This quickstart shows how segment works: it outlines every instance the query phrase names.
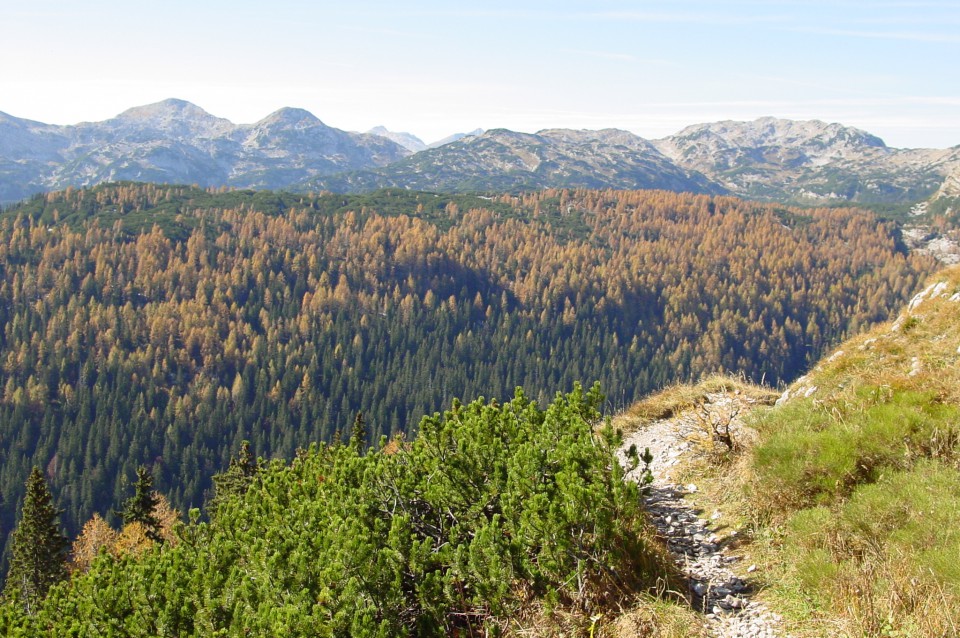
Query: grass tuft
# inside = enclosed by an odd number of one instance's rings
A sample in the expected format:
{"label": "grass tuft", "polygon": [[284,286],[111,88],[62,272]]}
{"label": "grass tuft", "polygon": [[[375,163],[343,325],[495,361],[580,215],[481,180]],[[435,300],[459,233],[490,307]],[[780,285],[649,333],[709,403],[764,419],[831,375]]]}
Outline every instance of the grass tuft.
{"label": "grass tuft", "polygon": [[850,635],[925,636],[957,636],[956,615],[960,607],[960,529],[954,524],[960,514],[960,474],[931,460],[910,471],[890,474],[874,484],[863,486],[836,508],[818,507],[796,511],[786,522],[780,566],[795,595],[803,596],[829,618],[840,619]]}

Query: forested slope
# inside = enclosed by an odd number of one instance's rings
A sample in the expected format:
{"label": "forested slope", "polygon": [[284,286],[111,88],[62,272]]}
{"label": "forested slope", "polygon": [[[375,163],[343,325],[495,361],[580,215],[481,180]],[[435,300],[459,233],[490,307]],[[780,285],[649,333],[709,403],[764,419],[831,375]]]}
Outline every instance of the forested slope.
{"label": "forested slope", "polygon": [[126,497],[135,466],[145,462],[175,507],[199,506],[212,476],[246,438],[258,455],[288,457],[315,440],[329,440],[362,410],[373,437],[413,429],[420,416],[440,409],[452,397],[509,397],[518,384],[541,400],[581,379],[600,380],[619,406],[660,385],[724,368],[773,383],[794,378],[827,347],[863,324],[886,319],[933,266],[930,259],[903,254],[890,226],[859,210],[792,210],[736,200],[660,192],[560,191],[483,198],[384,191],[367,196],[299,196],[124,183],[39,196],[0,217],[0,493],[3,497],[2,531],[8,533],[31,465],[44,467],[71,534],[95,512],[107,513]]}
{"label": "forested slope", "polygon": [[749,464],[739,479],[726,482],[727,491],[740,494],[766,528],[760,534],[772,574],[771,593],[805,635],[955,637],[960,635],[960,528],[955,524],[960,513],[960,301],[960,266],[935,273],[892,323],[880,325],[847,341],[786,390],[776,407],[758,416],[759,443],[747,456]]}

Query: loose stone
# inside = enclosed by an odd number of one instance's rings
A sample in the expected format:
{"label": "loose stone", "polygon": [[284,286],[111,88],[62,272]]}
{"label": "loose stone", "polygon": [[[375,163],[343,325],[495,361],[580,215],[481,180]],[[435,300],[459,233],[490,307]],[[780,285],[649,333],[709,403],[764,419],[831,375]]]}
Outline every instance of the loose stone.
{"label": "loose stone", "polygon": [[[673,418],[655,422],[645,429],[628,436],[620,453],[625,463],[627,449],[634,443],[638,449],[649,448],[654,457],[651,469],[654,480],[645,499],[652,521],[674,557],[674,561],[689,580],[692,607],[703,613],[709,635],[715,638],[783,638],[780,617],[770,612],[761,604],[750,600],[751,589],[747,583],[731,571],[731,567],[742,559],[727,554],[717,533],[709,528],[723,515],[714,509],[707,519],[699,518],[692,502],[683,496],[698,493],[697,484],[676,485],[669,480],[667,471],[673,460],[680,462],[694,450],[685,438],[696,432],[697,418],[682,414]],[[734,401],[742,400],[730,395],[709,395],[708,409],[720,409]],[[757,565],[751,564],[745,570],[749,575],[757,572]],[[737,530],[730,530],[727,537],[736,538]],[[712,511],[707,503],[703,511]]]}

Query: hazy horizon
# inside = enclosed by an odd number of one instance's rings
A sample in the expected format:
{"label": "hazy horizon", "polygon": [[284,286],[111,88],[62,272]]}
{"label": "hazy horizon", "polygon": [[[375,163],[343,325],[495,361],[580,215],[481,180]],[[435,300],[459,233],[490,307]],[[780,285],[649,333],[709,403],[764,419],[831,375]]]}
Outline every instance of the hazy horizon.
{"label": "hazy horizon", "polygon": [[[170,100],[176,100],[190,103],[212,116],[230,121],[233,125],[251,125],[270,116],[274,113],[285,108],[303,109],[309,112],[320,120],[326,125],[343,130],[347,130],[333,122],[328,121],[319,115],[296,105],[286,105],[250,121],[238,122],[206,109],[203,105],[182,97],[171,96],[155,103],[131,105],[127,108],[105,119],[111,119],[121,115],[128,110],[155,105]],[[770,117],[781,119],[792,119],[790,118],[779,118],[774,115],[765,115],[749,120],[716,120],[712,122],[690,122],[671,132],[655,137],[643,135],[635,131],[629,131],[648,140],[654,140],[678,133],[689,126],[727,121],[744,121],[748,122]],[[469,134],[479,128],[452,131],[441,137],[426,139],[411,131],[396,130],[385,127],[389,132],[414,135],[427,145],[435,143],[456,134]],[[83,120],[76,122],[65,123],[41,122],[58,126],[74,126],[102,121]],[[540,127],[535,129],[525,130],[509,129],[517,132],[534,134],[540,131],[559,127]],[[0,109],[0,113],[27,120],[38,121],[34,118],[6,112]],[[603,128],[623,128],[621,127],[610,126],[587,129],[581,127],[561,127],[565,128],[578,128],[582,130],[599,130]],[[381,125],[375,124],[363,130],[353,130],[350,132],[365,133]],[[826,120],[819,120],[827,124],[839,124],[847,126],[852,126],[845,122],[833,122]],[[884,140],[888,147],[899,148],[922,148],[920,147],[897,147]],[[950,148],[950,146],[932,146],[926,148]],[[495,126],[483,131],[505,128]],[[811,120],[793,120],[796,121],[812,121],[818,118],[811,118]],[[873,131],[865,130],[866,133],[875,134]]]}
{"label": "hazy horizon", "polygon": [[892,147],[944,148],[960,144],[960,6],[955,2],[905,2],[752,0],[718,3],[695,0],[630,2],[620,0],[510,3],[497,1],[462,6],[427,0],[397,4],[360,0],[349,5],[278,0],[266,8],[249,0],[196,4],[175,0],[161,7],[135,6],[115,0],[94,0],[81,6],[53,0],[13,0],[7,4],[5,37],[0,42],[0,110],[14,116],[60,125],[108,119],[131,107],[177,97],[236,123],[251,123],[284,106],[303,108],[337,129],[364,131],[379,125],[432,142],[457,132],[495,128],[532,132],[545,128],[622,128],[649,139],[670,135],[691,124],[724,120],[747,121],[763,116],[842,123],[876,134]]}

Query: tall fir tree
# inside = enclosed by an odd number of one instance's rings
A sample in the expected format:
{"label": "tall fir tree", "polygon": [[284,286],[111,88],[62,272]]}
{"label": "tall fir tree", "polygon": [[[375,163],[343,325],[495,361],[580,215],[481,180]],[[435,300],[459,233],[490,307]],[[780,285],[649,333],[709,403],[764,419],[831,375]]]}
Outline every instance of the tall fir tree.
{"label": "tall fir tree", "polygon": [[231,459],[227,470],[213,477],[214,493],[208,504],[208,512],[213,514],[222,503],[229,497],[244,494],[258,469],[258,464],[251,453],[249,441],[243,440],[236,458]]}
{"label": "tall fir tree", "polygon": [[120,515],[125,525],[135,522],[141,523],[146,530],[147,537],[158,543],[162,542],[162,538],[159,521],[156,514],[156,510],[160,500],[159,496],[153,489],[153,480],[151,474],[145,466],[140,466],[136,472],[137,479],[135,485],[135,494],[125,501]]}
{"label": "tall fir tree", "polygon": [[28,477],[20,522],[12,536],[12,554],[5,587],[5,595],[15,597],[20,601],[27,613],[31,613],[35,607],[46,595],[51,586],[67,577],[66,556],[68,540],[59,527],[59,516],[62,511],[54,506],[52,496],[42,472],[35,466]]}
{"label": "tall fir tree", "polygon": [[355,417],[351,430],[350,445],[358,454],[362,454],[366,447],[366,442],[367,436],[365,420],[362,412],[358,412]]}

